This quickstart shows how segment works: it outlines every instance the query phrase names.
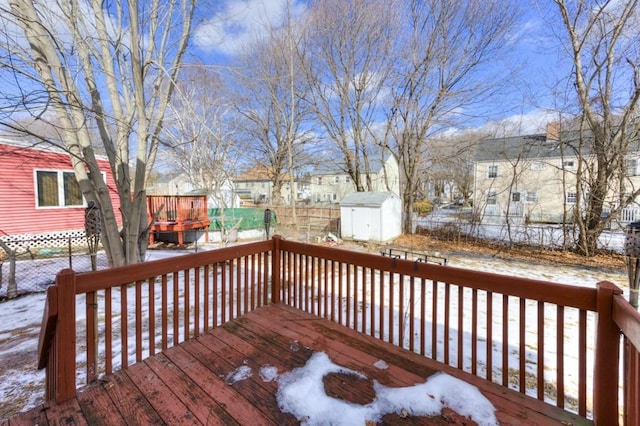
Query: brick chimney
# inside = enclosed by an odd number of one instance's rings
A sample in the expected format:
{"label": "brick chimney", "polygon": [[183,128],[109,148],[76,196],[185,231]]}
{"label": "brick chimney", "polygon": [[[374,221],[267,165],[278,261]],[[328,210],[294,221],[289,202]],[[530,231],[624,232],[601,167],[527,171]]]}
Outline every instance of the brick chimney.
{"label": "brick chimney", "polygon": [[549,141],[558,141],[560,138],[560,123],[558,122],[551,122],[546,125],[546,140]]}

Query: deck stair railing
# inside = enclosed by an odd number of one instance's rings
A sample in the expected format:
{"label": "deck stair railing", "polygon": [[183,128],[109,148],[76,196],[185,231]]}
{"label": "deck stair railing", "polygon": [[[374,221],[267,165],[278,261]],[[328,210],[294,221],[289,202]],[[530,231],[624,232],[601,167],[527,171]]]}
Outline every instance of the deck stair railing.
{"label": "deck stair railing", "polygon": [[46,369],[47,398],[62,401],[75,396],[77,368],[86,369],[84,384],[194,337],[267,303],[285,303],[485,379],[592,419],[598,424],[613,423],[640,424],[639,404],[640,374],[640,315],[624,299],[619,288],[605,281],[591,288],[465,270],[453,267],[294,242],[275,237],[271,240],[79,275],[68,269],[58,273],[57,284],[48,291],[39,349],[39,366]]}

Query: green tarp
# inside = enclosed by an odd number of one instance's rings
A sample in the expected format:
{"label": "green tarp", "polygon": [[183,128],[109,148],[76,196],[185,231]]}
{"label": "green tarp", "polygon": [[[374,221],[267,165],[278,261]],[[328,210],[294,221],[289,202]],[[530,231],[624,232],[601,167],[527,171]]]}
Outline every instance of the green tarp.
{"label": "green tarp", "polygon": [[[219,231],[222,226],[224,216],[224,228],[227,230],[234,228],[239,230],[260,229],[264,229],[264,218],[266,209],[252,208],[229,208],[225,209],[211,208],[208,211],[208,215],[211,222],[208,230]],[[276,219],[275,212],[271,210],[271,225],[276,225]],[[222,213],[224,209],[224,215]]]}

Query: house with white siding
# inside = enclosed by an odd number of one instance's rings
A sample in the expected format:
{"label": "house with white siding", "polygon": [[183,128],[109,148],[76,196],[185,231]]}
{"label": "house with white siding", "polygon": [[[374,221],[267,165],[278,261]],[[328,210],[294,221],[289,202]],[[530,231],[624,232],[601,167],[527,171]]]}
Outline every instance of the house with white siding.
{"label": "house with white siding", "polygon": [[[350,176],[346,171],[346,167],[338,163],[326,163],[317,167],[311,175],[310,184],[311,204],[337,204],[349,194],[357,191],[356,187]],[[388,155],[384,161],[378,158],[370,159],[370,174],[372,186],[368,191],[375,192],[392,192],[399,196],[400,191],[398,162],[392,155]],[[366,177],[363,172],[361,176],[362,181],[366,181]]]}
{"label": "house with white siding", "polygon": [[[508,219],[513,223],[572,223],[576,203],[585,199],[588,193],[578,194],[578,167],[582,158],[582,167],[586,170],[593,161],[593,154],[589,148],[588,139],[583,139],[581,147],[578,132],[572,131],[560,132],[557,124],[550,124],[546,133],[502,138],[481,140],[477,148],[474,166],[474,184],[473,203],[476,215],[485,223],[503,223]],[[622,190],[629,193],[640,186],[640,150],[634,149],[625,159],[624,170],[619,174],[623,177],[609,183],[609,195],[605,201],[605,214],[618,208]],[[623,209],[618,220],[622,224],[640,219],[640,204],[636,201]]]}

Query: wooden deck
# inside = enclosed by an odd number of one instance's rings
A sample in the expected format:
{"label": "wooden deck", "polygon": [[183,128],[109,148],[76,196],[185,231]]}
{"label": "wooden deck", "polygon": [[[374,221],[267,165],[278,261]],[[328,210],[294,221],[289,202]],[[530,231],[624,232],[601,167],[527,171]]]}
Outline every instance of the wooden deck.
{"label": "wooden deck", "polygon": [[[426,378],[438,371],[443,371],[476,386],[492,403],[497,410],[496,416],[502,425],[591,424],[587,420],[518,393],[356,332],[347,328],[287,306],[279,304],[261,308],[198,337],[111,375],[79,390],[76,398],[61,404],[50,402],[5,421],[2,425],[47,424],[219,424],[224,425],[299,424],[292,415],[281,412],[276,401],[277,382],[263,382],[258,371],[265,365],[276,366],[280,374],[304,365],[314,352],[323,351],[336,363],[361,372],[387,386],[401,387],[424,382]],[[348,376],[328,375],[325,379],[325,390],[328,395],[362,404],[370,402],[374,396],[370,380],[348,380]],[[442,414],[434,417],[415,417],[401,418],[396,415],[385,415],[383,424],[474,424],[470,420],[446,409]],[[250,367],[253,373],[251,377],[229,385],[226,379],[231,372],[244,365]],[[390,368],[380,370],[372,364],[383,359]]]}

